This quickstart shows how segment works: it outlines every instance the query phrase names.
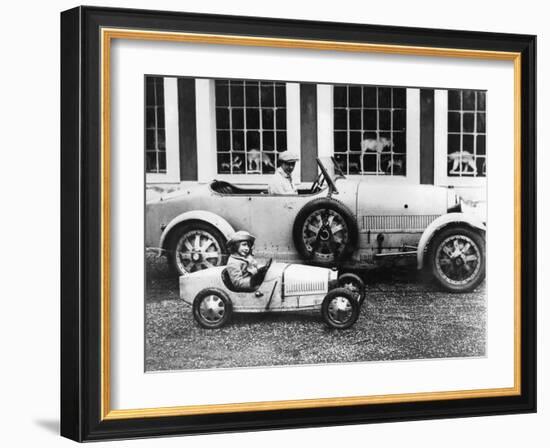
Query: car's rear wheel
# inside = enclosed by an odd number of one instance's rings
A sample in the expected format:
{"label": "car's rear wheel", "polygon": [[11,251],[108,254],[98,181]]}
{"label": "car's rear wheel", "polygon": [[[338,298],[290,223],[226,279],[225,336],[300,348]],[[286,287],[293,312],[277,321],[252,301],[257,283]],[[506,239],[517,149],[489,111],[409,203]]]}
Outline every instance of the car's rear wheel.
{"label": "car's rear wheel", "polygon": [[208,224],[200,222],[194,222],[181,225],[177,227],[170,233],[166,246],[171,266],[177,275],[195,272],[200,270],[222,265],[226,262],[226,258],[225,254],[226,250],[226,241],[222,234],[215,228]]}
{"label": "car's rear wheel", "polygon": [[328,292],[323,301],[321,311],[323,319],[327,324],[329,326],[336,329],[346,329],[352,326],[356,321],[359,315],[360,306],[358,301],[352,292],[345,288],[337,288]]}
{"label": "car's rear wheel", "polygon": [[436,281],[444,288],[453,292],[468,292],[478,286],[485,277],[485,241],[482,235],[472,229],[464,227],[449,227],[436,234],[430,244],[429,257],[432,274]]}
{"label": "car's rear wheel", "polygon": [[297,250],[305,259],[322,264],[331,264],[344,258],[352,252],[356,246],[358,238],[358,231],[356,222],[351,211],[343,203],[331,198],[319,198],[308,203],[298,212],[293,229],[293,238]]}
{"label": "car's rear wheel", "polygon": [[338,279],[338,285],[339,287],[347,289],[352,292],[357,299],[360,305],[362,304],[365,299],[365,285],[362,279],[358,275],[351,273],[346,273],[341,275]]}
{"label": "car's rear wheel", "polygon": [[193,304],[193,315],[198,324],[204,328],[211,329],[219,328],[226,324],[230,319],[232,314],[232,304],[228,296],[221,290],[214,288],[208,288],[199,292],[195,298]]}

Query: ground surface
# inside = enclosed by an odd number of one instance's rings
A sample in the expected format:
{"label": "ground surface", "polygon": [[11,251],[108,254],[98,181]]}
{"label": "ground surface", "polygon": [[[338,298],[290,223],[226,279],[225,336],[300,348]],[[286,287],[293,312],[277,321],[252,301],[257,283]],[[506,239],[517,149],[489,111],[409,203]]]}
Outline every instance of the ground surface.
{"label": "ground surface", "polygon": [[178,283],[167,268],[164,259],[148,255],[147,260],[146,315],[146,371],[185,369],[197,369],[350,362],[484,356],[486,348],[486,304],[484,283],[470,294],[453,294],[441,291],[437,286],[419,278],[412,269],[373,270],[366,273],[367,299],[363,305],[359,319],[353,327],[343,331],[331,330],[322,321],[319,312],[299,312],[295,313],[234,315],[232,321],[225,327],[215,330],[202,329],[194,322],[191,307],[178,299]]}

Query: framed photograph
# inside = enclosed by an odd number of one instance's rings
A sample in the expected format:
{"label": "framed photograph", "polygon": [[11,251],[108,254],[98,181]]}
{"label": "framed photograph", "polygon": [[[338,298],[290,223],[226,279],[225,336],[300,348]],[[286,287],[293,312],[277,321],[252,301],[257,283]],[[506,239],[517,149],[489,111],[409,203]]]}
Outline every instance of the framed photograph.
{"label": "framed photograph", "polygon": [[536,412],[536,363],[535,36],[104,8],[80,7],[61,13],[62,323],[61,434],[76,441]]}

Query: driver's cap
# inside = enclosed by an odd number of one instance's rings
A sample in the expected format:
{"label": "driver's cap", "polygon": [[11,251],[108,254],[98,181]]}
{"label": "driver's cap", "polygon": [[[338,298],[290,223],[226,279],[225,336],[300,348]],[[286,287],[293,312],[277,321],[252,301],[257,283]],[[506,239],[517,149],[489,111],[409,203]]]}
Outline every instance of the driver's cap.
{"label": "driver's cap", "polygon": [[295,162],[299,160],[299,156],[296,154],[289,151],[285,151],[281,153],[280,153],[278,157],[279,161],[282,162]]}
{"label": "driver's cap", "polygon": [[255,240],[255,237],[248,232],[243,230],[238,230],[240,231],[235,232],[229,239],[227,243],[229,245],[239,243],[244,241],[248,241],[251,245],[253,245]]}

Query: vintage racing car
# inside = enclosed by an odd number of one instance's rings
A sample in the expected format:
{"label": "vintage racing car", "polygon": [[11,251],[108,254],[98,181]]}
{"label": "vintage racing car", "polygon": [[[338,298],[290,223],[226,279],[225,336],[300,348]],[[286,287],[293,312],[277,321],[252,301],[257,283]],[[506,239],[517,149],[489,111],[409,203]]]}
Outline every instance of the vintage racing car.
{"label": "vintage racing car", "polygon": [[450,291],[463,292],[474,289],[485,277],[485,225],[484,208],[460,199],[454,189],[430,185],[382,184],[363,179],[347,179],[332,158],[322,161],[318,159],[318,177],[310,187],[299,189],[298,195],[269,195],[265,186],[237,186],[225,181],[215,180],[209,183],[187,186],[148,202],[146,206],[146,247],[160,249],[180,275],[225,264],[227,258],[225,242],[237,230],[247,230],[256,236],[255,252],[257,256],[292,262],[296,261],[323,266],[336,266],[340,269],[361,268],[382,263],[390,264],[397,260],[413,259],[419,269],[427,267],[442,286]]}
{"label": "vintage racing car", "polygon": [[233,285],[225,267],[215,267],[180,276],[180,298],[192,306],[194,318],[202,327],[212,329],[221,327],[229,321],[233,312],[261,313],[284,312],[302,310],[320,310],[324,321],[332,328],[343,329],[351,327],[358,318],[361,306],[365,298],[365,288],[361,279],[350,272],[339,277],[337,271],[327,268],[275,262],[270,264],[261,283],[255,288],[248,290],[239,290]]}

